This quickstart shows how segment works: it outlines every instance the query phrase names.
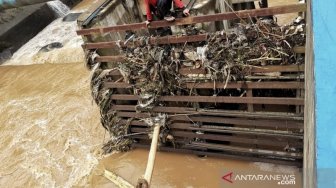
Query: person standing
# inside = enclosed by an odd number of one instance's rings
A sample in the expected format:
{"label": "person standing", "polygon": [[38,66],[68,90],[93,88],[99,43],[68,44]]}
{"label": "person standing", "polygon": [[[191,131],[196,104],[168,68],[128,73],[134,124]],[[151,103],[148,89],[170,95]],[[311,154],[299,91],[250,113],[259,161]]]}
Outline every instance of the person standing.
{"label": "person standing", "polygon": [[168,21],[174,21],[175,19],[175,17],[171,15],[171,11],[170,11],[172,7],[172,3],[174,2],[174,7],[178,8],[183,9],[183,14],[186,16],[190,16],[189,9],[185,7],[184,3],[180,0],[145,0],[146,11],[147,17],[146,26],[150,25],[150,22],[153,21],[153,14],[159,19],[161,20],[164,19]]}

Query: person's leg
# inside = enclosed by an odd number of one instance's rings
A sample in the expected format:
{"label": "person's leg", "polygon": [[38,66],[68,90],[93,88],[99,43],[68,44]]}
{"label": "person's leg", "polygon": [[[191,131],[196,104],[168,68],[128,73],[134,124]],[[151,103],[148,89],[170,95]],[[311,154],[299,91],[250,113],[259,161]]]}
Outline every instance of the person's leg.
{"label": "person's leg", "polygon": [[266,0],[260,0],[259,3],[260,8],[268,8],[268,1]]}
{"label": "person's leg", "polygon": [[[268,8],[268,0],[259,0],[259,4],[260,8]],[[260,18],[267,19],[274,20],[274,17],[272,16],[265,16]]]}
{"label": "person's leg", "polygon": [[157,9],[158,7],[158,12],[160,15],[160,17],[164,18],[166,16],[171,16],[170,13],[170,11],[172,7],[172,0],[158,0]]}
{"label": "person's leg", "polygon": [[[170,11],[172,7],[172,0],[158,0],[157,9],[159,19],[164,19],[168,21],[173,21],[176,19],[172,16],[171,15],[171,11]],[[158,28],[157,31],[157,35],[161,36],[165,36],[173,34],[170,27],[165,27],[163,28]]]}
{"label": "person's leg", "polygon": [[157,14],[157,11],[155,7],[151,4],[148,6],[150,7],[150,11],[155,15]]}

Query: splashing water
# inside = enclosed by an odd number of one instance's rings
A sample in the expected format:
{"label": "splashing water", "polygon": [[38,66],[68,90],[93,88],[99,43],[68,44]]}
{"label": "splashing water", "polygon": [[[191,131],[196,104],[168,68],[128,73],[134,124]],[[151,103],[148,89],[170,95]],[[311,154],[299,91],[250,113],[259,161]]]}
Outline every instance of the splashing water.
{"label": "splashing water", "polygon": [[[76,22],[62,22],[62,17],[53,22],[16,52],[10,61],[0,67],[0,158],[0,187],[69,187],[86,185],[87,179],[93,168],[98,164],[99,152],[104,134],[99,121],[99,110],[92,103],[89,86],[89,78],[87,70],[83,67],[83,51],[81,47],[82,42],[80,37],[76,36]],[[38,52],[41,47],[52,42],[59,42],[63,44],[63,48],[44,53]],[[59,0],[51,3],[53,7],[58,7],[62,16],[67,11]],[[82,6],[81,12],[89,6]],[[23,66],[25,64],[40,64]],[[5,66],[7,65],[21,65],[19,66]],[[87,4],[93,2],[90,0]]]}
{"label": "splashing water", "polygon": [[[60,62],[65,63],[76,63],[83,62],[84,58],[84,53],[81,47],[82,41],[81,37],[76,35],[77,25],[76,21],[68,22],[63,22],[61,17],[54,21],[41,31],[33,38],[24,45],[17,51],[13,55],[11,59],[4,63],[4,65],[19,65],[38,64],[42,64],[47,63],[52,64]],[[52,7],[58,14],[63,16],[69,12],[69,8],[59,0],[55,1],[48,2],[48,5]],[[63,47],[59,49],[55,49],[49,52],[43,53],[39,53],[40,49],[45,46],[52,43],[56,43],[57,42],[61,43]]]}
{"label": "splashing water", "polygon": [[60,0],[55,0],[57,1],[53,1],[47,2],[47,5],[55,12],[58,17],[62,17],[66,15],[68,12],[69,14],[70,9],[67,5],[63,4]]}
{"label": "splashing water", "polygon": [[89,86],[89,78],[85,69],[82,64],[45,64],[43,65],[13,66],[0,66],[0,133],[1,137],[0,142],[0,187],[70,187],[77,185],[85,184],[87,177],[93,168],[98,164],[99,152],[104,132],[99,122],[99,112],[96,106],[92,105]]}

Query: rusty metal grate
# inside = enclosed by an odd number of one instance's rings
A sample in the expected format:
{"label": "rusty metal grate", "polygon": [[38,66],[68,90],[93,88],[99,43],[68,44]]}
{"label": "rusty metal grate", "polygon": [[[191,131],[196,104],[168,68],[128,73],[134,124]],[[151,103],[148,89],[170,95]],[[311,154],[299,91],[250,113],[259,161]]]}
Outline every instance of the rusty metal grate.
{"label": "rusty metal grate", "polygon": [[[303,145],[303,113],[304,99],[302,95],[304,91],[304,65],[278,65],[250,69],[254,73],[266,73],[277,72],[286,73],[285,76],[268,77],[264,76],[244,77],[245,81],[225,83],[216,83],[209,81],[187,81],[183,88],[194,89],[208,93],[198,96],[161,96],[157,99],[164,105],[154,107],[151,112],[168,114],[168,133],[174,136],[174,143],[168,143],[160,148],[161,150],[212,156],[287,164],[301,165]],[[102,86],[106,89],[114,89],[114,93],[111,97],[112,101],[110,110],[117,113],[123,123],[130,125],[129,133],[139,133],[148,131],[148,125],[140,120],[151,116],[147,111],[137,109],[136,106],[139,96],[133,94],[132,89],[134,85],[123,82],[120,72],[116,70],[110,70]],[[156,28],[177,25],[183,25],[253,17],[306,11],[306,3],[251,10],[247,10],[218,14],[176,19],[173,23],[162,21],[155,21],[151,24],[151,28]],[[136,23],[132,24],[122,25],[77,30],[77,34],[86,38],[87,43],[83,45],[84,50],[107,49],[139,45],[139,43],[131,42],[126,44],[122,41],[93,42],[89,40],[89,35],[101,35],[105,33],[135,30],[147,29],[144,23]],[[149,38],[148,43],[154,45],[200,42],[207,40],[207,34],[190,36],[178,36],[156,37]],[[228,90],[245,90],[247,95],[241,96],[220,95],[216,96],[209,95],[210,91],[224,87]],[[104,63],[111,62],[122,63],[126,58],[122,55],[97,56],[94,61]],[[135,147],[148,147],[150,140],[147,135],[133,135],[136,142]],[[205,74],[207,70],[201,69],[181,68],[179,73],[183,75],[194,74]],[[268,90],[271,96],[256,97],[255,93]],[[304,54],[304,48],[300,47],[293,49],[298,53]],[[285,93],[284,96],[276,96],[276,92]],[[286,92],[291,92],[295,94],[286,96]]]}

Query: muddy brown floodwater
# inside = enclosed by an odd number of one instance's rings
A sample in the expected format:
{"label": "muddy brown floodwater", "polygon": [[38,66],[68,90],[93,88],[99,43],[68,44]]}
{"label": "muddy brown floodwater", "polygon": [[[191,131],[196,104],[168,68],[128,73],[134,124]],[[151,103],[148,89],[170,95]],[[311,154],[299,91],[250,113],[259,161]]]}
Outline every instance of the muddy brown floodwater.
{"label": "muddy brown floodwater", "polygon": [[[147,159],[148,151],[139,149],[126,153],[119,153],[104,157],[99,154],[105,135],[104,129],[100,126],[99,112],[90,95],[89,82],[89,73],[83,65],[83,58],[79,53],[78,63],[72,63],[62,62],[67,60],[59,54],[50,54],[45,63],[51,60],[52,64],[40,64],[40,58],[34,58],[32,62],[21,62],[27,64],[34,64],[23,66],[0,66],[0,187],[115,187],[112,183],[102,176],[103,169],[107,169],[114,172],[134,184],[140,176],[144,174]],[[153,176],[153,187],[247,187],[251,188],[256,187],[302,187],[302,172],[298,168],[270,164],[211,158],[201,158],[191,155],[186,155],[163,152],[159,151]],[[235,181],[231,183],[220,178],[230,172],[234,174],[262,174],[266,175],[295,174],[295,185],[289,186],[278,185],[276,181]],[[76,8],[77,11],[84,9],[93,1],[86,0]],[[284,2],[280,1],[271,1],[272,6]],[[74,46],[80,50],[80,43]],[[62,56],[72,56],[69,52]],[[289,20],[292,18],[284,18],[284,22]],[[287,2],[297,2],[292,0]]]}
{"label": "muddy brown floodwater", "polygon": [[103,140],[103,130],[100,125],[98,108],[92,104],[89,87],[88,74],[82,64],[45,64],[41,65],[15,66],[0,66],[0,73],[0,151],[0,185],[19,187],[25,186],[32,187],[69,187],[77,184],[82,185],[87,184],[85,179],[99,162],[95,151],[100,148]]}

